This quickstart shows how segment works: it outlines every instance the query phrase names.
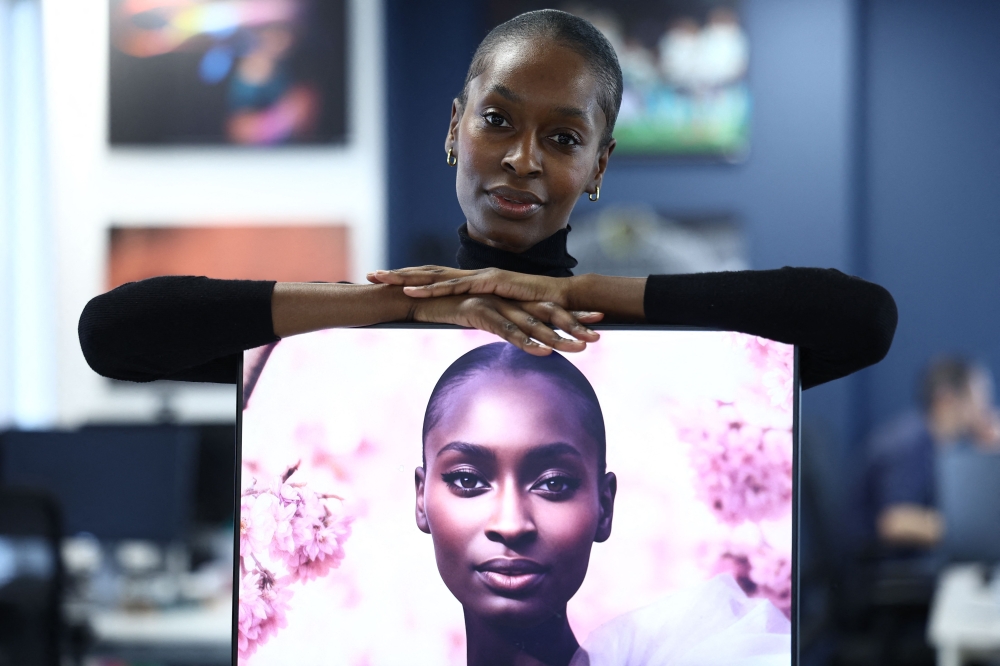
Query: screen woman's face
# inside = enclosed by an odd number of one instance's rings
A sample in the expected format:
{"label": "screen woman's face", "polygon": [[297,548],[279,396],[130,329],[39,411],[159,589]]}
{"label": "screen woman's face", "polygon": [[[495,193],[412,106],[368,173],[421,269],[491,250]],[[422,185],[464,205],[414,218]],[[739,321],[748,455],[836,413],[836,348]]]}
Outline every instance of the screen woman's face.
{"label": "screen woman's face", "polygon": [[492,622],[513,627],[531,627],[562,611],[585,579],[592,543],[606,539],[610,533],[615,483],[613,474],[599,475],[597,443],[578,426],[577,401],[549,379],[537,375],[495,376],[476,378],[455,390],[439,424],[429,433],[425,445],[427,469],[417,469],[417,521],[420,528],[432,535],[438,568],[445,583],[466,610]]}

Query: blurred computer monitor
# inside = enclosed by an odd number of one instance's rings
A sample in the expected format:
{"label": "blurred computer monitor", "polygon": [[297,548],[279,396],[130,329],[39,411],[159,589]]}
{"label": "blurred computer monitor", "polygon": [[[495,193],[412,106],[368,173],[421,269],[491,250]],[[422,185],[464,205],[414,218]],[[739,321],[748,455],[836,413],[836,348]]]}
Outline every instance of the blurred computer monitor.
{"label": "blurred computer monitor", "polygon": [[944,543],[945,552],[952,560],[969,561],[1000,562],[1000,454],[983,452],[967,448],[957,448],[945,452],[940,458],[939,477],[939,503],[944,515],[946,529]]}
{"label": "blurred computer monitor", "polygon": [[0,477],[6,486],[46,490],[58,500],[63,514],[64,534],[71,535],[86,532],[105,540],[144,539],[166,543],[184,538],[193,510],[195,466],[198,439],[196,430],[182,427],[107,426],[64,432],[7,432],[0,440]]}

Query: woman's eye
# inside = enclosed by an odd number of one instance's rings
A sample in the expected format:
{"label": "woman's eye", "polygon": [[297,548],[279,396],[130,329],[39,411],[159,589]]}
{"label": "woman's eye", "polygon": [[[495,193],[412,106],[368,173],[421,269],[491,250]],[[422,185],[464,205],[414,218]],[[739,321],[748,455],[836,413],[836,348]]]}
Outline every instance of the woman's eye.
{"label": "woman's eye", "polygon": [[560,475],[546,478],[538,482],[534,488],[548,494],[559,495],[564,495],[574,490],[580,486],[579,481],[570,477]]}
{"label": "woman's eye", "polygon": [[502,127],[508,124],[505,118],[499,114],[494,112],[488,112],[483,116],[486,121],[491,125],[495,127]]}
{"label": "woman's eye", "polygon": [[476,474],[469,472],[453,472],[443,476],[444,481],[453,488],[461,492],[487,489],[489,486],[484,479]]}

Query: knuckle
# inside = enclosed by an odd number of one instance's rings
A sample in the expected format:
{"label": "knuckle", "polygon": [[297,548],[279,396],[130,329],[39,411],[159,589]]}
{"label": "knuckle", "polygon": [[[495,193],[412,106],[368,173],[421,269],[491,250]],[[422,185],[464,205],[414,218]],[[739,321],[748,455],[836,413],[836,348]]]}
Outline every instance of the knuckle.
{"label": "knuckle", "polygon": [[503,327],[506,331],[511,332],[517,330],[517,326],[513,323],[508,321],[503,324]]}
{"label": "knuckle", "polygon": [[529,315],[526,319],[527,324],[534,326],[534,325],[539,324],[539,320],[534,317]]}

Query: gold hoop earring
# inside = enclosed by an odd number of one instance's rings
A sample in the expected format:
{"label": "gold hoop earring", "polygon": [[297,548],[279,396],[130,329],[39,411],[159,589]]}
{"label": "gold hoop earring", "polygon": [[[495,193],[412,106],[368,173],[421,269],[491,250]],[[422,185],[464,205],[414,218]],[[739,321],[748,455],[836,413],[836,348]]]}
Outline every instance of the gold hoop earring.
{"label": "gold hoop earring", "polygon": [[600,186],[595,186],[595,192],[588,195],[589,200],[592,202],[597,202],[600,197]]}
{"label": "gold hoop earring", "polygon": [[446,161],[448,166],[453,167],[457,165],[457,157],[453,153],[453,149],[449,147],[447,154]]}

